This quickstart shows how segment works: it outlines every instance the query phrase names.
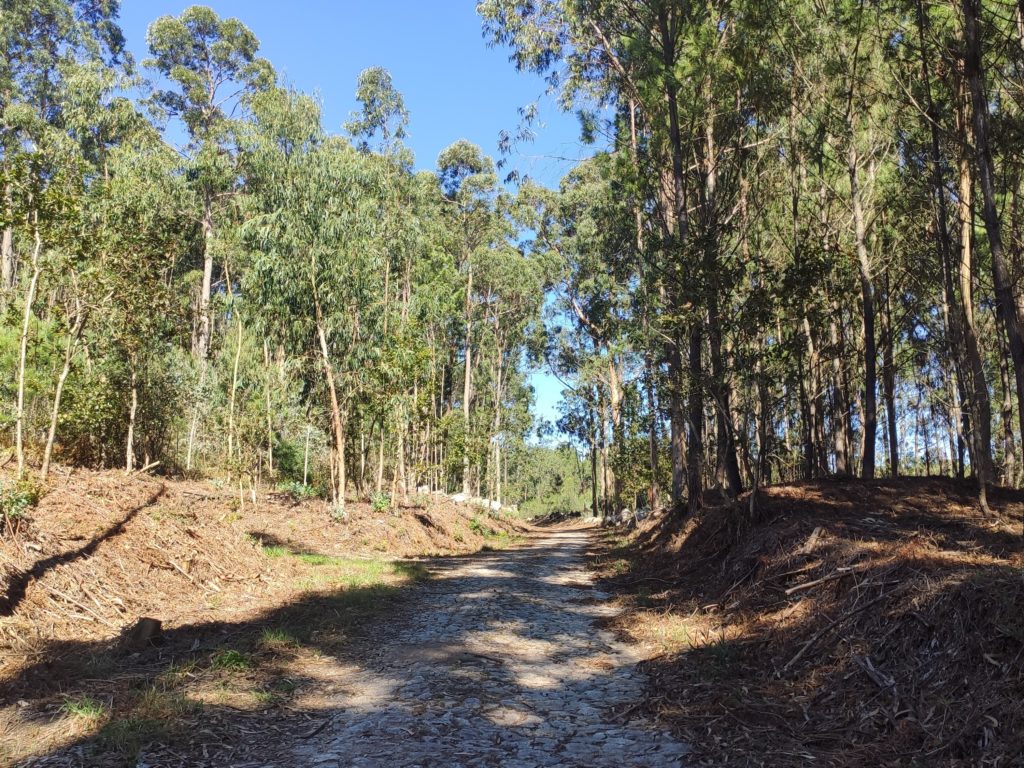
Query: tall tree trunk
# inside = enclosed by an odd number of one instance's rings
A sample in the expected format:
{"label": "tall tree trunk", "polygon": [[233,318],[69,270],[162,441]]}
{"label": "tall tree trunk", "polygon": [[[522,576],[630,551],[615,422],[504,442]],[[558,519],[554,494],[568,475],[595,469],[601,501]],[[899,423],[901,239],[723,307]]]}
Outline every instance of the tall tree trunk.
{"label": "tall tree trunk", "polygon": [[196,336],[194,352],[196,357],[201,360],[206,360],[209,353],[212,324],[211,305],[213,265],[213,245],[214,233],[212,193],[208,189],[204,194],[204,201],[201,225],[204,247],[204,260],[203,273],[199,303],[199,319]]}
{"label": "tall tree trunk", "polygon": [[65,350],[63,365],[57,380],[54,395],[50,422],[40,475],[42,481],[45,482],[48,476],[59,418],[60,408],[64,386],[69,375],[76,348],[81,336],[84,327],[86,315],[77,299],[76,319],[74,325],[70,328]]}
{"label": "tall tree trunk", "polygon": [[1024,437],[1024,339],[1005,256],[996,201],[994,161],[988,135],[988,107],[982,68],[982,44],[979,19],[980,15],[980,0],[963,0],[965,50],[964,73],[971,99],[975,157],[982,196],[982,215],[990,247],[993,283],[997,301],[1002,311],[1015,373],[1018,403],[1019,429]]}
{"label": "tall tree trunk", "polygon": [[[668,356],[670,377],[673,384],[670,412],[673,450],[673,501],[678,510],[681,500],[683,465],[685,459],[689,509],[697,510],[702,502],[702,486],[701,465],[703,421],[701,353],[701,331],[696,325],[689,333],[689,356],[688,375],[683,372],[679,330],[674,331]],[[668,118],[669,150],[671,165],[671,192],[663,197],[668,204],[664,215],[667,222],[666,250],[670,258],[680,258],[689,231],[685,190],[686,153],[683,146],[679,115],[678,88],[674,74],[677,62],[677,46],[678,24],[676,19],[670,17],[670,6],[662,3],[658,10],[658,32],[661,43],[664,91]],[[680,309],[678,295],[680,288],[675,281],[669,281],[667,303],[670,313]],[[687,378],[690,424],[685,424],[684,413],[678,386]],[[694,413],[699,413],[698,423],[693,423]],[[684,431],[687,436],[685,451],[683,447]]]}
{"label": "tall tree trunk", "polygon": [[658,479],[659,460],[658,435],[658,415],[655,398],[654,385],[654,374],[652,356],[649,350],[644,354],[645,380],[645,391],[649,416],[648,432],[649,456],[651,479],[649,489],[649,502],[652,512],[658,512],[660,508],[660,497]]}
{"label": "tall tree trunk", "polygon": [[310,441],[312,429],[311,425],[307,424],[306,429],[304,448],[303,473],[303,485],[307,487],[308,483],[309,458],[310,446]]}
{"label": "tall tree trunk", "polygon": [[[983,468],[991,467],[990,436],[991,412],[987,383],[980,353],[974,319],[972,281],[972,241],[973,219],[971,198],[973,184],[965,152],[961,152],[958,202],[960,217],[961,256],[958,269],[960,292],[958,301],[953,281],[954,263],[952,238],[949,231],[947,205],[938,118],[931,91],[930,57],[927,47],[928,13],[922,0],[917,1],[917,14],[922,80],[925,98],[925,116],[929,130],[931,188],[939,257],[943,278],[943,313],[946,326],[950,360],[956,378],[954,412],[956,435],[956,451],[951,453],[951,463],[955,459],[957,476],[963,476],[962,448],[964,431],[971,434],[972,463]],[[961,118],[960,132],[966,137],[968,130],[965,120]],[[964,420],[975,426],[972,430],[964,430]],[[966,400],[966,411],[961,412]]]}
{"label": "tall tree trunk", "polygon": [[268,475],[272,476],[274,472],[274,450],[273,452],[274,441],[272,398],[272,368],[268,342],[265,338],[264,341],[264,359],[265,381],[264,380],[267,438]]}
{"label": "tall tree trunk", "polygon": [[[0,307],[5,306],[8,294],[13,291],[16,280],[16,259],[14,247],[14,231],[13,224],[6,224],[0,236],[0,296],[4,299],[0,303]],[[13,191],[12,186],[9,182],[4,189],[4,204],[7,222],[11,222],[14,216],[13,205]]]}
{"label": "tall tree trunk", "polygon": [[[625,446],[625,440],[622,431],[622,403],[623,397],[617,361],[609,345],[608,352],[608,365],[609,399],[612,442],[617,454],[621,456]],[[616,513],[622,509],[621,492],[621,485],[617,473],[612,466],[610,470],[610,483],[613,506]]]}
{"label": "tall tree trunk", "polygon": [[703,400],[702,336],[700,327],[695,323],[690,331],[689,344],[689,378],[688,437],[686,451],[688,509],[690,513],[698,511],[703,506],[703,437],[704,423]]}
{"label": "tall tree trunk", "polygon": [[[1016,454],[1014,438],[1013,415],[1013,401],[1011,391],[1011,383],[1006,352],[1001,348],[998,355],[999,363],[1000,381],[1003,395],[1001,409],[1002,442],[1003,444],[1002,481],[1004,485],[1011,487],[1015,485]],[[1001,310],[997,314],[1004,333],[1006,323],[1002,321]],[[1005,335],[1000,333],[1001,341],[1005,340]]]}
{"label": "tall tree trunk", "polygon": [[666,345],[669,373],[669,399],[672,499],[672,510],[681,510],[684,498],[685,491],[687,456],[686,448],[687,430],[684,401],[681,391],[682,382],[684,374],[678,340]]}
{"label": "tall tree trunk", "polygon": [[33,306],[42,269],[41,262],[42,239],[38,229],[38,214],[35,214],[36,220],[34,235],[34,245],[31,263],[32,275],[26,292],[20,341],[15,432],[16,438],[17,469],[19,478],[23,475],[25,470],[25,448],[24,444],[26,376],[29,332]]}
{"label": "tall tree trunk", "polygon": [[[958,318],[960,322],[969,372],[966,386],[962,387],[962,405],[969,416],[967,432],[972,466],[984,496],[984,487],[992,481],[991,424],[991,403],[987,379],[981,354],[975,317],[973,288],[974,274],[974,233],[973,180],[966,144],[959,165],[958,205],[960,217],[959,304]],[[970,132],[966,124],[961,127],[965,134]]]}
{"label": "tall tree trunk", "polygon": [[385,448],[386,426],[386,416],[383,412],[381,415],[381,424],[379,441],[378,446],[377,467],[375,481],[375,491],[378,495],[382,492],[383,486],[385,463]]}
{"label": "tall tree trunk", "polygon": [[466,294],[464,311],[466,327],[465,332],[465,358],[463,392],[463,420],[465,433],[463,463],[463,493],[468,496],[470,492],[470,457],[469,453],[470,437],[470,407],[472,391],[472,310],[473,270],[470,262],[468,269]]}
{"label": "tall tree trunk", "polygon": [[843,320],[839,303],[833,302],[833,314],[829,322],[830,339],[833,350],[832,363],[833,378],[832,389],[832,399],[833,411],[832,416],[834,449],[837,475],[846,477],[852,473],[852,415],[848,370],[846,364],[846,351],[845,334],[842,327]]}
{"label": "tall tree trunk", "polygon": [[316,327],[324,369],[329,391],[332,423],[338,462],[337,481],[333,493],[337,507],[344,514],[345,506],[345,427],[337,392],[336,384],[320,308],[319,300],[315,298],[317,320]]}
{"label": "tall tree trunk", "polygon": [[125,472],[129,473],[134,469],[135,461],[135,450],[134,441],[138,403],[137,370],[136,360],[133,352],[130,356],[130,401],[126,439]]}
{"label": "tall tree trunk", "polygon": [[864,358],[864,388],[862,398],[862,435],[863,441],[862,464],[862,478],[873,479],[875,470],[875,446],[877,423],[876,393],[877,389],[877,357],[875,327],[875,300],[872,269],[866,241],[866,223],[858,181],[859,160],[855,144],[855,136],[851,123],[848,152],[848,163],[854,224],[854,232],[861,288]]}
{"label": "tall tree trunk", "polygon": [[591,508],[593,517],[599,517],[598,478],[598,445],[595,409],[592,405],[590,411],[590,445],[591,467]]}
{"label": "tall tree trunk", "polygon": [[889,474],[894,478],[899,476],[899,444],[898,423],[896,409],[896,395],[894,349],[895,342],[892,324],[891,301],[887,272],[885,278],[885,291],[881,327],[882,357],[882,386],[886,412],[886,439],[888,451]]}
{"label": "tall tree trunk", "polygon": [[240,321],[236,317],[237,333],[236,348],[233,365],[232,378],[229,402],[228,425],[227,457],[229,462],[233,459],[235,446],[235,425],[234,421],[237,391],[238,385],[238,377],[242,347],[242,326]]}

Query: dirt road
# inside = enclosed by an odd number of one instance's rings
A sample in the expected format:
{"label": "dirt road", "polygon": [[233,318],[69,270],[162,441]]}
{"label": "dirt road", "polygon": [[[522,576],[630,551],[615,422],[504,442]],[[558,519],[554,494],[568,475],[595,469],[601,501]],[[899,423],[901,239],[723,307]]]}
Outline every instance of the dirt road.
{"label": "dirt road", "polygon": [[593,624],[612,610],[592,584],[584,563],[588,531],[554,531],[521,548],[447,560],[434,567],[436,577],[420,586],[398,616],[390,617],[375,633],[375,646],[347,681],[335,716],[322,732],[290,753],[295,765],[338,766],[492,766],[523,768],[528,766],[655,767],[682,765],[689,748],[644,720],[615,718],[612,711],[625,711],[642,696],[643,680],[634,665],[638,659],[632,650]]}

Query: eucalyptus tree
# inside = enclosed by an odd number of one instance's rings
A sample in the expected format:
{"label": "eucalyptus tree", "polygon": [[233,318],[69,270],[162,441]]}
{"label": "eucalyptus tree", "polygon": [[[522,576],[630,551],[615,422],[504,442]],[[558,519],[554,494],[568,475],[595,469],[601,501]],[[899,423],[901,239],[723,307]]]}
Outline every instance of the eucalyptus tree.
{"label": "eucalyptus tree", "polygon": [[325,394],[334,448],[332,492],[340,514],[345,509],[347,431],[356,393],[351,385],[362,370],[375,362],[380,350],[373,344],[381,317],[378,301],[386,255],[379,239],[378,202],[383,192],[380,175],[371,162],[342,139],[323,135],[318,111],[308,98],[279,90],[258,101],[257,123],[266,131],[261,152],[263,181],[258,188],[255,215],[245,226],[246,240],[253,253],[242,287],[266,328],[291,356],[315,355],[324,374],[318,390]]}
{"label": "eucalyptus tree", "polygon": [[172,278],[175,255],[191,246],[196,232],[182,213],[194,199],[177,169],[177,154],[152,131],[143,131],[111,152],[109,160],[110,179],[104,180],[93,205],[99,238],[97,291],[103,307],[89,342],[106,370],[99,378],[99,386],[111,388],[105,396],[115,401],[117,421],[112,433],[122,435],[125,469],[134,469],[140,449],[146,464],[159,460],[165,435],[184,403],[183,392],[174,390],[168,350],[176,344],[182,317],[177,314]]}
{"label": "eucalyptus tree", "polygon": [[237,122],[253,96],[273,85],[275,76],[269,61],[258,56],[259,42],[253,33],[237,18],[222,19],[207,6],[190,6],[179,17],[165,16],[153,21],[146,34],[151,58],[144,63],[166,80],[167,87],[156,90],[153,95],[154,103],[184,124],[189,142],[183,149],[188,161],[188,174],[201,200],[198,217],[203,233],[202,275],[198,294],[192,351],[198,360],[205,360],[209,354],[213,321],[211,303],[218,213],[225,201],[238,191],[238,178],[236,142]]}
{"label": "eucalyptus tree", "polygon": [[32,200],[28,185],[33,164],[37,173],[45,171],[32,160],[38,160],[38,146],[46,130],[61,130],[65,100],[58,97],[70,72],[90,61],[110,66],[117,65],[124,55],[124,38],[116,22],[120,2],[112,0],[97,3],[84,0],[36,0],[32,2],[6,2],[0,19],[0,183],[3,187],[2,234],[0,262],[4,295],[12,289],[16,280],[15,229],[31,216]]}
{"label": "eucalyptus tree", "polygon": [[[484,155],[478,147],[465,140],[459,140],[441,152],[436,165],[440,186],[448,204],[443,211],[451,223],[447,248],[464,276],[465,283],[463,309],[464,326],[462,400],[463,425],[466,436],[471,433],[472,421],[474,353],[478,363],[480,350],[474,346],[476,340],[474,334],[478,303],[474,278],[477,263],[483,253],[505,236],[502,219],[496,207],[501,200],[493,161]],[[470,493],[471,471],[471,457],[468,449],[463,454],[462,490],[466,495]]]}

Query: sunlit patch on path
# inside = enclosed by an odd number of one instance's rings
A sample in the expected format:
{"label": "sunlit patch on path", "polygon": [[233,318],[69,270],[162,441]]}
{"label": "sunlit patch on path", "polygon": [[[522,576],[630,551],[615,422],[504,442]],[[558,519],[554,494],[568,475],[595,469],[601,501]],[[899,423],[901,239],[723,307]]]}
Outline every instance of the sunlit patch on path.
{"label": "sunlit patch on path", "polygon": [[545,537],[529,547],[440,562],[434,579],[422,586],[403,612],[374,633],[379,642],[354,677],[328,728],[292,752],[296,764],[335,766],[573,766],[656,767],[681,765],[689,748],[642,719],[617,720],[611,713],[640,700],[644,681],[634,665],[639,659],[630,648],[594,626],[594,620],[614,612],[593,588],[583,562],[588,533],[564,530]]}

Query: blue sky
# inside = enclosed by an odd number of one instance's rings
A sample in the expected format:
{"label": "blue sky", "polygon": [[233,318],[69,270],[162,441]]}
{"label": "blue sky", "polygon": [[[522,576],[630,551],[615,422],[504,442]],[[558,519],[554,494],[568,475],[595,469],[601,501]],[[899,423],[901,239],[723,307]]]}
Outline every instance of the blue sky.
{"label": "blue sky", "polygon": [[[505,49],[487,47],[473,0],[299,0],[288,3],[247,0],[212,0],[205,3],[223,17],[235,16],[246,24],[261,41],[261,54],[270,60],[284,81],[302,91],[320,93],[327,130],[338,132],[356,106],[354,94],[358,73],[369,66],[387,67],[410,112],[408,145],[415,152],[417,168],[432,168],[439,152],[457,139],[466,138],[496,157],[499,131],[516,129],[520,107],[538,100],[541,106],[535,141],[521,146],[507,159],[509,167],[553,187],[576,159],[589,153],[578,141],[578,127],[574,116],[562,114],[544,94],[544,83],[536,76],[516,72]],[[193,3],[167,0],[124,0],[120,19],[129,47],[139,62],[146,57],[145,33],[149,23],[160,15],[176,15]],[[552,376],[542,373],[534,376],[538,415],[555,422],[561,386]]]}

